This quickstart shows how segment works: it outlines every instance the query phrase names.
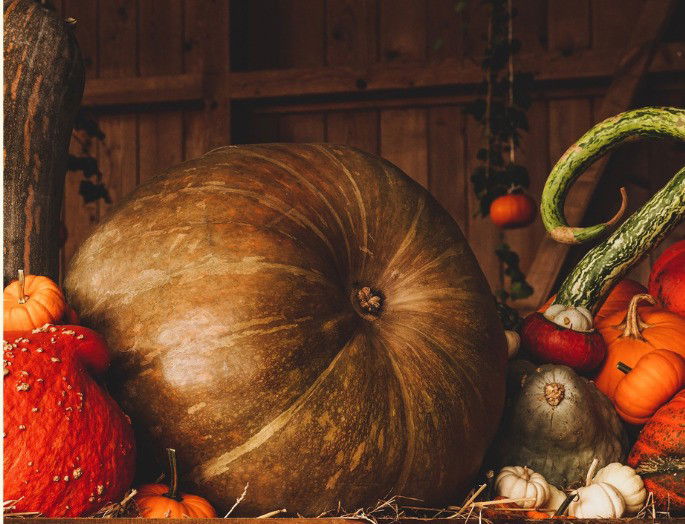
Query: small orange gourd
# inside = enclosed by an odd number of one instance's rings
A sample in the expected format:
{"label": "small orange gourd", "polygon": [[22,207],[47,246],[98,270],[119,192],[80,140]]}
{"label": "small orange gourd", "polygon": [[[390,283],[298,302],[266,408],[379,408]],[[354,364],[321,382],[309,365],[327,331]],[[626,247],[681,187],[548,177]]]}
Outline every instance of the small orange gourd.
{"label": "small orange gourd", "polygon": [[[656,306],[656,300],[649,294],[639,294],[632,298],[627,310],[610,315],[597,327],[607,344],[607,356],[595,380],[597,388],[614,401],[616,387],[625,375],[617,367],[619,361],[633,369],[641,357],[657,349],[667,348],[685,358],[685,318]],[[653,307],[640,307],[642,301],[648,302]]]}
{"label": "small orange gourd", "polygon": [[521,193],[511,193],[497,198],[491,203],[489,211],[490,217],[493,223],[499,227],[509,229],[524,227],[530,224],[534,221],[536,213],[536,205],[533,199],[528,195]]}
{"label": "small orange gourd", "polygon": [[41,327],[47,323],[59,323],[68,307],[63,295],[57,284],[47,277],[32,275],[24,275],[23,270],[19,270],[19,279],[12,282],[4,289],[3,298],[3,318],[5,331],[29,331]]}
{"label": "small orange gourd", "polygon": [[168,486],[163,484],[147,484],[139,487],[135,496],[135,500],[139,509],[141,518],[213,518],[217,516],[216,511],[206,499],[196,495],[182,493],[178,489],[178,473],[175,450],[167,447],[167,455],[170,473],[170,482]]}
{"label": "small orange gourd", "polygon": [[615,406],[620,417],[627,422],[634,424],[645,424],[655,412],[685,386],[685,359],[678,354],[664,349],[658,349],[642,356],[633,368],[620,361],[616,367],[627,375],[619,382],[615,391]]}

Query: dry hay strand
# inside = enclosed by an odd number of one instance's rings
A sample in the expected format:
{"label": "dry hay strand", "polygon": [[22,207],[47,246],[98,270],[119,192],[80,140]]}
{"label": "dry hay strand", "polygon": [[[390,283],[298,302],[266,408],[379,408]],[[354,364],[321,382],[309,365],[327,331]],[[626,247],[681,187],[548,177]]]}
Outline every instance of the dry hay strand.
{"label": "dry hay strand", "polygon": [[24,497],[20,497],[19,499],[3,501],[3,508],[2,517],[13,518],[25,518],[40,517],[42,512],[34,511],[24,511],[20,512],[12,511],[16,509],[16,504]]}
{"label": "dry hay strand", "polygon": [[134,499],[137,492],[135,489],[130,489],[125,495],[120,502],[110,503],[104,506],[89,518],[115,518],[138,517],[140,516],[140,511]]}
{"label": "dry hay strand", "polygon": [[654,521],[658,518],[663,519],[668,519],[672,518],[670,514],[670,498],[667,502],[667,506],[666,510],[657,510],[656,507],[653,493],[649,492],[644,505],[638,512],[635,517],[637,519],[650,519]]}

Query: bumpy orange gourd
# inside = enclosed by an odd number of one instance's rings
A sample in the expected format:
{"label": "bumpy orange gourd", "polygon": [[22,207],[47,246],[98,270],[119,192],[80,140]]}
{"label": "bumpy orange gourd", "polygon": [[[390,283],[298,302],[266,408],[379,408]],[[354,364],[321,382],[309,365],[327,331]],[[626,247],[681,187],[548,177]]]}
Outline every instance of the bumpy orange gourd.
{"label": "bumpy orange gourd", "polygon": [[672,517],[685,515],[685,430],[685,389],[679,392],[672,400],[658,410],[642,429],[637,440],[626,462],[642,476],[646,490],[653,493],[656,507],[662,510],[668,510]]}
{"label": "bumpy orange gourd", "polygon": [[200,496],[178,492],[178,473],[175,450],[168,448],[167,455],[169,463],[170,477],[169,487],[163,484],[147,484],[139,487],[135,496],[135,500],[140,512],[140,516],[144,518],[213,518],[217,516],[216,512],[209,502]]}
{"label": "bumpy orange gourd", "polygon": [[616,387],[625,375],[617,367],[619,361],[633,369],[641,357],[657,349],[668,348],[685,358],[685,318],[658,307],[640,307],[640,302],[647,301],[653,306],[657,303],[654,298],[647,294],[633,296],[626,311],[616,313],[606,318],[599,327],[608,349],[606,358],[595,380],[597,387],[613,401]]}
{"label": "bumpy orange gourd", "polygon": [[685,358],[674,352],[663,349],[658,349],[642,356],[633,369],[620,362],[617,367],[627,375],[618,384],[614,393],[615,406],[619,415],[625,421],[634,424],[644,424],[664,404],[685,386]]}
{"label": "bumpy orange gourd", "polygon": [[30,331],[48,323],[52,324],[57,323],[61,320],[67,308],[64,297],[59,287],[50,279],[44,276],[26,275],[20,270],[18,280],[10,283],[4,290],[3,297],[4,331]]}
{"label": "bumpy orange gourd", "polygon": [[536,205],[533,199],[529,195],[512,193],[498,197],[491,204],[489,212],[492,222],[499,227],[508,229],[524,227],[532,223],[535,219]]}

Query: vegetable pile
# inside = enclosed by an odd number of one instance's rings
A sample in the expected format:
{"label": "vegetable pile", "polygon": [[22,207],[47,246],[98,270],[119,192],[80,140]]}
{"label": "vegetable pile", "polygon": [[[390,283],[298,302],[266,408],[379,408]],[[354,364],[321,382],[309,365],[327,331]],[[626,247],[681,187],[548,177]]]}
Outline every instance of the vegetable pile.
{"label": "vegetable pile", "polygon": [[[684,167],[640,209],[624,221],[608,238],[591,249],[563,281],[557,294],[540,310],[526,317],[521,328],[521,355],[536,362],[510,361],[507,410],[498,441],[498,458],[500,466],[529,468],[526,479],[541,478],[570,494],[564,509],[577,518],[616,518],[635,514],[644,506],[648,493],[656,508],[673,516],[685,513],[685,408],[685,309],[685,241],[677,242],[666,250],[654,264],[647,289],[639,283],[621,278],[672,231],[685,215],[685,171]],[[625,140],[636,137],[666,137],[685,140],[685,110],[673,108],[643,108],[620,114],[596,125],[567,150],[551,172],[543,192],[541,210],[543,222],[554,239],[567,243],[582,243],[597,238],[617,222],[625,208],[625,190],[621,212],[609,222],[589,227],[569,227],[563,216],[564,200],[570,186],[589,164]],[[550,503],[535,499],[536,509]]]}

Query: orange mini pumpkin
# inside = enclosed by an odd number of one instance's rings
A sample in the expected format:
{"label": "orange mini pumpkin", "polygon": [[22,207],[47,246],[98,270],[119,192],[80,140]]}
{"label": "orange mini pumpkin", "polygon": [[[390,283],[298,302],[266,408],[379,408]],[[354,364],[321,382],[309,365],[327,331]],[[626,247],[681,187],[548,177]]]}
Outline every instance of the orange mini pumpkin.
{"label": "orange mini pumpkin", "polygon": [[9,331],[29,331],[41,327],[47,323],[59,323],[63,316],[67,307],[63,294],[57,284],[47,277],[32,275],[24,275],[23,270],[19,270],[19,279],[10,283],[4,290],[3,296],[4,330]]}
{"label": "orange mini pumpkin", "polygon": [[626,374],[624,378],[619,381],[614,393],[616,410],[624,421],[634,424],[645,424],[655,412],[685,386],[685,358],[674,352],[664,349],[657,349],[642,356],[633,368],[620,361],[617,366],[619,370]]}
{"label": "orange mini pumpkin", "polygon": [[639,307],[641,301],[646,301],[653,306],[657,303],[652,296],[647,294],[639,294],[632,298],[627,310],[610,315],[600,324],[599,329],[607,345],[607,355],[604,363],[595,380],[598,389],[614,400],[614,392],[619,382],[625,376],[617,367],[619,361],[633,368],[642,356],[659,348],[668,348],[681,356],[685,357],[685,318],[658,307]]}
{"label": "orange mini pumpkin", "polygon": [[536,202],[529,196],[522,193],[512,193],[495,198],[490,206],[489,212],[492,222],[499,227],[509,229],[524,227],[530,224],[534,221],[536,212]]}
{"label": "orange mini pumpkin", "polygon": [[196,495],[181,493],[178,489],[178,474],[175,450],[167,447],[167,455],[169,463],[170,477],[170,482],[168,486],[163,484],[147,484],[139,487],[135,496],[135,500],[139,509],[141,517],[148,518],[215,518],[217,514],[211,504],[205,499]]}

